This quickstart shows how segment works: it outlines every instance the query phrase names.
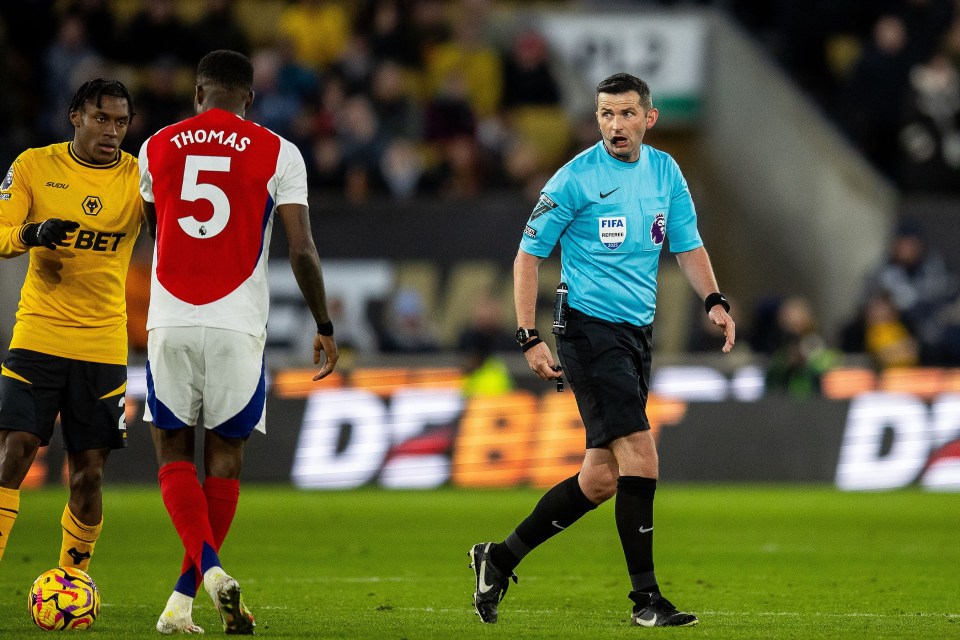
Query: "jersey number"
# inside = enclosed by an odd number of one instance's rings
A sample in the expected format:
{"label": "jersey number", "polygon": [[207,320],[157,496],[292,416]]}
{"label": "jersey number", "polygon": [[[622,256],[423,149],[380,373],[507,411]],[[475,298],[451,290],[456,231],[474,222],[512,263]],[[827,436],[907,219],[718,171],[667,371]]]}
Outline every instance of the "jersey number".
{"label": "jersey number", "polygon": [[200,223],[194,216],[187,216],[177,219],[181,227],[190,237],[201,239],[211,238],[219,234],[226,226],[230,217],[230,203],[226,194],[216,185],[198,182],[199,171],[229,172],[231,159],[227,157],[190,155],[186,157],[180,199],[187,201],[208,200],[213,208],[213,216],[208,220]]}

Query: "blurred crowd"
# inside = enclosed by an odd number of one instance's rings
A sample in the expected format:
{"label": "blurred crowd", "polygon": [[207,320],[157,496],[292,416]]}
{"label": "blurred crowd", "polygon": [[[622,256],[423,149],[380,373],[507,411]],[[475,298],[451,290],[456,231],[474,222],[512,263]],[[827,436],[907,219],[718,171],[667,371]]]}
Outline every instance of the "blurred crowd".
{"label": "blurred crowd", "polygon": [[[472,198],[491,188],[537,189],[570,153],[596,141],[594,128],[584,143],[574,142],[574,119],[561,106],[562,97],[545,38],[523,20],[495,21],[493,0],[295,0],[259,3],[228,0],[202,0],[186,4],[172,0],[131,0],[119,3],[106,0],[29,0],[0,4],[0,77],[6,88],[0,101],[0,115],[12,130],[0,140],[0,154],[9,159],[24,148],[61,140],[70,134],[64,114],[73,91],[86,78],[101,75],[125,79],[134,93],[137,115],[123,147],[134,154],[148,134],[190,112],[193,73],[197,60],[210,49],[231,48],[249,55],[255,64],[256,100],[249,118],[294,141],[304,154],[314,189],[340,192],[352,201],[362,201],[378,194],[400,199],[424,194],[454,198]],[[250,18],[272,22],[270,30],[252,29]]]}
{"label": "blurred crowd", "polygon": [[[758,38],[796,82],[876,168],[906,194],[960,194],[960,3],[955,0],[812,0],[801,3],[784,0],[732,0],[725,5],[746,28]],[[800,396],[819,393],[822,375],[843,361],[844,356],[866,356],[866,363],[878,371],[899,367],[960,367],[960,278],[949,269],[943,256],[931,246],[919,219],[900,218],[883,259],[865,279],[861,291],[856,293],[857,311],[837,335],[823,335],[806,297],[775,295],[757,305],[752,314],[749,341],[755,352],[768,355],[767,387]]]}
{"label": "blurred crowd", "polygon": [[726,3],[739,20],[760,39],[795,80],[881,172],[907,193],[960,193],[960,13],[957,0],[806,0],[731,0]]}
{"label": "blurred crowd", "polygon": [[[250,117],[296,142],[307,157],[313,185],[359,202],[377,194],[401,199],[426,194],[470,199],[491,188],[519,188],[532,195],[558,165],[596,139],[591,114],[567,113],[557,68],[546,41],[520,6],[487,0],[276,0],[258,3],[248,0],[24,0],[0,5],[0,80],[8,88],[0,99],[0,114],[11,130],[0,138],[0,153],[6,158],[26,147],[57,141],[65,136],[63,110],[79,81],[96,74],[124,76],[134,91],[139,113],[125,147],[134,152],[149,132],[182,116],[192,97],[191,72],[199,57],[213,48],[232,48],[248,54],[255,60],[258,98]],[[620,2],[629,8],[712,5],[730,13],[763,43],[797,82],[883,173],[906,191],[960,192],[960,13],[955,0],[663,0]],[[539,6],[610,6],[600,2],[555,0]]]}
{"label": "blurred crowd", "polygon": [[[851,363],[880,372],[890,369],[916,367],[960,367],[960,276],[948,267],[943,255],[931,247],[922,224],[916,218],[902,217],[894,230],[884,257],[865,277],[860,291],[853,294],[858,302],[855,314],[833,335],[823,332],[809,299],[802,294],[774,295],[759,301],[752,310],[739,311],[745,326],[744,341],[754,353],[767,359],[766,387],[769,392],[781,392],[801,398],[819,395],[823,378],[831,369]],[[705,322],[692,332],[687,348],[694,352],[714,351],[718,335],[716,328]]]}
{"label": "blurred crowd", "polygon": [[[501,19],[504,5],[490,0],[196,0],[22,0],[0,3],[0,116],[6,129],[0,136],[0,157],[11,160],[23,149],[67,139],[73,134],[65,115],[70,97],[81,82],[95,76],[120,77],[132,88],[137,113],[123,147],[133,154],[153,131],[192,113],[193,73],[197,60],[210,49],[231,48],[248,54],[255,64],[256,100],[248,117],[294,141],[305,155],[313,193],[334,193],[356,203],[376,197],[468,199],[496,189],[514,189],[532,202],[546,179],[570,156],[598,140],[593,113],[570,113],[564,106],[564,85],[548,43],[516,2],[508,20]],[[626,6],[712,5],[728,12],[756,37],[870,161],[906,192],[960,193],[960,0],[635,0]],[[846,354],[866,354],[877,368],[908,365],[960,366],[960,308],[957,278],[928,246],[916,221],[904,220],[891,242],[888,257],[864,283],[857,314],[838,336],[823,336],[805,296],[775,295],[742,315],[752,351],[769,357],[768,386],[800,395],[817,392],[820,377]],[[383,352],[431,352],[441,348],[414,292],[400,292],[391,302],[377,339]],[[503,372],[488,359],[490,353],[516,350],[509,338],[509,312],[492,305],[476,312],[477,326],[465,327],[458,344],[469,360],[468,368],[487,382]],[[691,351],[716,349],[708,328],[698,327],[688,346]],[[552,6],[592,4],[555,1]]]}

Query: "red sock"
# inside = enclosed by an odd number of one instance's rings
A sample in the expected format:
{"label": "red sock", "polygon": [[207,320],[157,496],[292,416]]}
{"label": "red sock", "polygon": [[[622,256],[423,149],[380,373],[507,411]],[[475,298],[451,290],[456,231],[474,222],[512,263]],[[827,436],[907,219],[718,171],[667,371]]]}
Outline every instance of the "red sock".
{"label": "red sock", "polygon": [[215,543],[215,549],[219,551],[232,523],[236,512],[239,499],[240,484],[238,479],[233,479],[214,477],[206,477],[202,488],[207,499],[209,519]]}
{"label": "red sock", "polygon": [[195,466],[188,462],[174,462],[163,465],[158,474],[162,498],[176,530],[182,541],[188,558],[193,566],[203,568],[204,545],[215,548],[213,534],[209,519],[207,501],[198,479]]}
{"label": "red sock", "polygon": [[[202,488],[207,500],[208,514],[215,544],[214,548],[218,553],[229,530],[237,508],[239,497],[239,480],[207,476],[204,481]],[[193,564],[189,555],[185,555],[181,570],[181,574],[185,573]],[[203,580],[197,571],[197,588]]]}

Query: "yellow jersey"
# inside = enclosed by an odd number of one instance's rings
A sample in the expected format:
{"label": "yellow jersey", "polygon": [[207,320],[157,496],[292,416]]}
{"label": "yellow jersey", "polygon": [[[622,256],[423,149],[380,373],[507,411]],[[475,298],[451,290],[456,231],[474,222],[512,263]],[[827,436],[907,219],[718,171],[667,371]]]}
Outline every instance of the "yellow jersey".
{"label": "yellow jersey", "polygon": [[[70,141],[41,148],[27,149],[16,159],[0,185],[0,258],[14,257],[29,251],[29,267],[22,289],[10,348],[21,348],[72,359],[111,364],[127,364],[125,283],[131,255],[143,219],[137,158],[120,150],[116,161],[108,165],[93,165],[75,156]],[[20,236],[24,225],[53,218],[76,221],[81,227],[67,236],[66,245],[53,249],[25,246]]]}

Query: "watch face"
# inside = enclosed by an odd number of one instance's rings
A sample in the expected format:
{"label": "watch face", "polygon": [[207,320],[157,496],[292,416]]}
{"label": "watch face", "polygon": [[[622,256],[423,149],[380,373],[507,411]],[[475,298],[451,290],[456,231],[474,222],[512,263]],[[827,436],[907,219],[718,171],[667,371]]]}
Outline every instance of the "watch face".
{"label": "watch face", "polygon": [[516,339],[518,343],[522,344],[532,337],[536,337],[539,335],[537,329],[530,329],[523,327],[519,327],[516,333]]}

